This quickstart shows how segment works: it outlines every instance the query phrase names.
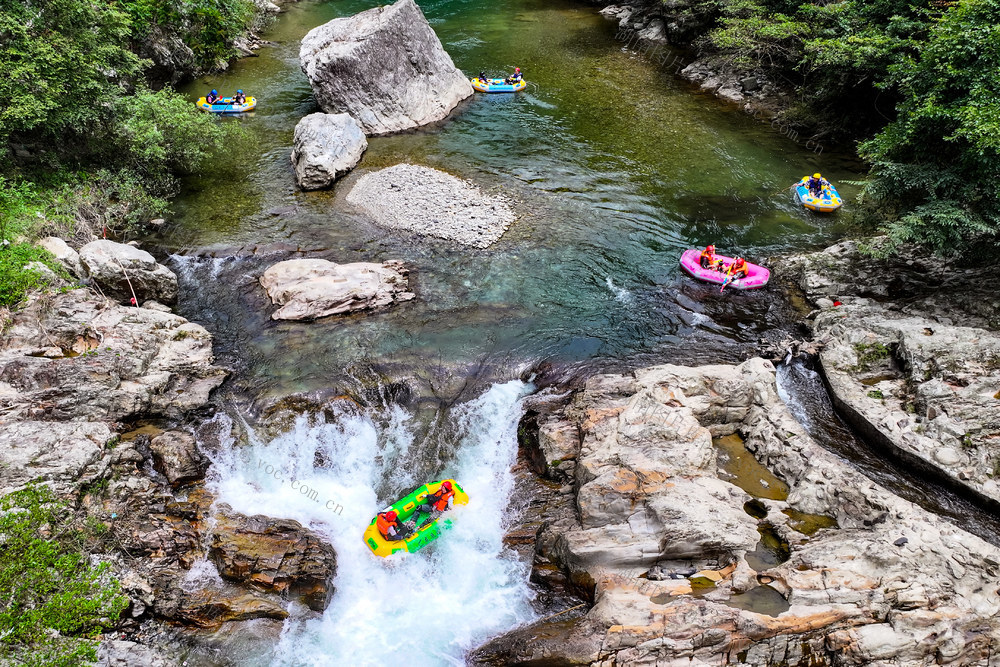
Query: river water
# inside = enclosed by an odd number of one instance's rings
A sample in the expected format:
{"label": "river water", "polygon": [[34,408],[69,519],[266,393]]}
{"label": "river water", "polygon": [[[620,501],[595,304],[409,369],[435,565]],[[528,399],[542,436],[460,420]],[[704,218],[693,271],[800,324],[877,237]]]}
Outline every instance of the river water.
{"label": "river water", "polygon": [[[565,373],[617,370],[660,362],[737,362],[752,352],[760,337],[791,326],[793,313],[780,289],[724,293],[683,276],[676,264],[684,248],[714,242],[721,252],[769,263],[789,251],[820,246],[843,234],[839,217],[817,217],[799,208],[785,187],[817,169],[836,182],[858,178],[857,164],[831,147],[816,150],[678,80],[672,56],[659,63],[624,49],[614,26],[588,6],[560,0],[427,0],[420,5],[457,65],[468,74],[500,75],[520,65],[530,85],[524,93],[472,97],[444,124],[396,136],[372,139],[358,168],[329,192],[297,192],[289,160],[294,124],[318,108],[298,64],[299,39],[313,26],[375,6],[372,2],[307,0],[289,5],[268,36],[275,45],[187,88],[192,100],[214,87],[226,95],[241,87],[259,100],[257,112],[217,122],[240,123],[247,133],[209,175],[187,181],[168,230],[159,239],[181,281],[180,314],[205,325],[215,337],[217,359],[234,371],[220,395],[230,419],[250,421],[260,405],[295,392],[350,393],[364,406],[334,417],[304,416],[285,434],[264,436],[248,423],[249,440],[213,453],[210,487],[238,511],[296,519],[330,540],[338,554],[337,594],[321,619],[294,607],[276,646],[231,645],[228,660],[241,664],[334,665],[453,665],[483,640],[536,616],[525,565],[501,542],[508,520],[520,401],[533,387],[520,380],[543,362]],[[359,173],[401,162],[434,166],[514,198],[519,218],[500,241],[485,251],[378,229],[343,200]],[[417,299],[386,312],[301,323],[276,323],[257,279],[267,266],[290,255],[259,249],[293,247],[336,262],[405,260]],[[359,536],[375,511],[424,481],[454,474],[469,490],[471,501],[445,539],[417,557],[382,561],[368,553]],[[401,401],[363,400],[372,391],[405,385]],[[304,484],[343,509],[341,513],[298,493]]]}

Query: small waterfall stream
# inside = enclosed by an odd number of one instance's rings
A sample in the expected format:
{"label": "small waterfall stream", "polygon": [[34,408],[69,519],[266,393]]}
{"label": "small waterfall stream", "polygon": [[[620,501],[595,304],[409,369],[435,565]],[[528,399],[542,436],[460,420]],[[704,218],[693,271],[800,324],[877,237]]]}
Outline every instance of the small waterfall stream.
{"label": "small waterfall stream", "polygon": [[[335,418],[300,416],[292,429],[267,441],[251,433],[249,447],[227,447],[213,456],[209,488],[238,512],[298,520],[329,540],[337,552],[336,595],[320,619],[294,604],[278,644],[270,655],[260,655],[249,663],[273,665],[360,665],[393,664],[412,666],[462,665],[464,653],[486,639],[533,618],[527,566],[502,544],[514,480],[511,470],[517,454],[516,428],[521,414],[520,402],[533,388],[517,380],[494,385],[476,399],[451,409],[444,428],[436,429],[428,441],[417,440],[412,415],[397,405],[375,415],[351,408],[335,409]],[[438,451],[455,451],[433,478],[455,477],[470,495],[470,504],[454,509],[454,528],[418,557],[377,558],[367,549],[360,536],[376,511],[425,480],[415,478],[412,462],[435,465]],[[450,439],[444,447],[435,438]]]}

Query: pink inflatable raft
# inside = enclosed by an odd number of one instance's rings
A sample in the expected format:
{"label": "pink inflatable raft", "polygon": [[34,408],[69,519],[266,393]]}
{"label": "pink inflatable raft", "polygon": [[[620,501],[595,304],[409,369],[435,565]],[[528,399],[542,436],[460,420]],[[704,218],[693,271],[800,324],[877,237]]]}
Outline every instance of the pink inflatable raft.
{"label": "pink inflatable raft", "polygon": [[[697,279],[722,285],[727,277],[724,271],[719,271],[703,268],[700,264],[701,251],[697,249],[689,249],[684,252],[680,260],[680,265],[688,274]],[[767,284],[769,277],[769,269],[747,262],[749,273],[747,277],[730,281],[725,287],[743,290],[761,288]],[[735,259],[717,254],[714,257],[723,260],[727,268]]]}

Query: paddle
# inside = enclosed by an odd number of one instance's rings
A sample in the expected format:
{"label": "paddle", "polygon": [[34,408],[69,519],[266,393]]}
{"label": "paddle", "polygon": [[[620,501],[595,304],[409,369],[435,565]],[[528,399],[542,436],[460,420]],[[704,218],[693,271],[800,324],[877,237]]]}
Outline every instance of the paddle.
{"label": "paddle", "polygon": [[726,286],[732,281],[733,277],[734,276],[730,275],[732,268],[735,264],[735,259],[728,267],[726,273],[726,278],[723,283],[720,289],[720,293],[722,293]]}

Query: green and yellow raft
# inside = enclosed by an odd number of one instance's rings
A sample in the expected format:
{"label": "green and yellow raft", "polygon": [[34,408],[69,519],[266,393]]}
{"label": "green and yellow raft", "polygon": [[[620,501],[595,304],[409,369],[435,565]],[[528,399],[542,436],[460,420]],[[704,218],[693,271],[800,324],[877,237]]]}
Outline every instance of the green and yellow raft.
{"label": "green and yellow raft", "polygon": [[[423,513],[416,518],[417,530],[404,540],[388,541],[381,534],[376,526],[377,516],[373,518],[363,534],[363,540],[376,556],[384,557],[402,551],[412,553],[435,541],[441,534],[444,529],[450,528],[452,521],[441,516],[434,520],[422,525],[429,515]],[[427,495],[436,492],[444,481],[451,481],[453,488],[455,505],[468,504],[468,496],[458,482],[452,479],[430,482],[421,486],[380,512],[386,512],[391,509],[397,512],[399,522],[403,523],[413,517],[414,511]]]}

